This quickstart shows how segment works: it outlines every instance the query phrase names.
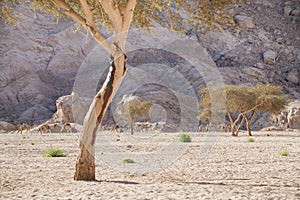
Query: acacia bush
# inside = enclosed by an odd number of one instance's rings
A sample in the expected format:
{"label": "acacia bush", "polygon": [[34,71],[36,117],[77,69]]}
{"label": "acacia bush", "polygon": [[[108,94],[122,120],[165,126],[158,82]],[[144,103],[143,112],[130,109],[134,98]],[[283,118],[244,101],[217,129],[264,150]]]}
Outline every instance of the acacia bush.
{"label": "acacia bush", "polygon": [[[234,85],[225,85],[226,101],[226,112],[231,124],[231,128],[232,136],[237,136],[239,130],[245,122],[249,136],[251,136],[251,129],[250,125],[253,118],[256,112],[260,111],[265,112],[272,114],[278,113],[284,109],[287,104],[286,98],[280,86],[269,85],[256,85],[252,86]],[[212,102],[210,91],[206,88],[199,88],[200,104],[200,108],[199,119],[202,120],[210,121],[210,114],[214,111],[211,105],[211,100]],[[220,87],[221,88],[215,92],[219,93],[223,92],[224,88]],[[238,116],[235,119],[234,116]]]}
{"label": "acacia bush", "polygon": [[125,112],[121,115],[123,119],[125,119],[130,125],[130,129],[132,135],[134,131],[134,122],[140,118],[149,118],[149,112],[152,105],[152,103],[148,101],[147,101],[131,100],[133,101],[129,101],[126,105]]}

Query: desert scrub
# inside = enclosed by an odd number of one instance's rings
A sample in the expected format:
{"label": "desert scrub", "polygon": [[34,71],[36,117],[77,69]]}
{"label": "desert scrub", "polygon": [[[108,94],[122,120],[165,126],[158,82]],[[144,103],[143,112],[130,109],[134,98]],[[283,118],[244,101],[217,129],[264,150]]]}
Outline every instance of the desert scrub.
{"label": "desert scrub", "polygon": [[246,141],[249,142],[254,142],[254,139],[250,137],[249,138],[248,137]]}
{"label": "desert scrub", "polygon": [[132,159],[128,158],[124,159],[123,158],[122,163],[135,163]]}
{"label": "desert scrub", "polygon": [[288,156],[289,154],[287,150],[283,150],[280,152],[280,156]]}
{"label": "desert scrub", "polygon": [[65,157],[65,155],[61,149],[59,148],[53,148],[46,150],[43,154],[44,157]]}
{"label": "desert scrub", "polygon": [[179,142],[191,142],[191,138],[188,134],[184,133],[180,135],[179,138]]}
{"label": "desert scrub", "polygon": [[34,142],[30,142],[31,145],[35,145],[35,143]]}

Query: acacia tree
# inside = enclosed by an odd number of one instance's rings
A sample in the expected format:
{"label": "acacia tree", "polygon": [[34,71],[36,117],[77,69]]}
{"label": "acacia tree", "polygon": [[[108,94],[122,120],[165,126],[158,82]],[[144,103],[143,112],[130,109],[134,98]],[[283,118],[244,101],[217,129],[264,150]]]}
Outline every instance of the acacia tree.
{"label": "acacia tree", "polygon": [[[225,86],[226,101],[226,105],[227,115],[229,119],[231,124],[231,128],[232,136],[238,136],[238,132],[246,121],[246,125],[248,133],[251,137],[251,129],[250,125],[252,120],[254,116],[257,111],[267,112],[273,114],[280,112],[285,107],[286,103],[286,99],[281,88],[277,86],[269,85],[242,86],[231,85]],[[200,103],[200,119],[203,118],[209,119],[208,115],[213,108],[211,108],[211,102],[210,91],[206,88],[200,88],[199,93],[201,98]],[[237,116],[234,120],[234,113]]]}
{"label": "acacia tree", "polygon": [[[82,137],[79,145],[80,151],[76,163],[76,171],[74,177],[75,180],[95,180],[95,163],[94,156],[96,136],[100,125],[110,103],[127,72],[126,63],[125,44],[129,29],[132,23],[139,27],[150,27],[153,22],[158,23],[164,27],[182,31],[186,30],[191,25],[197,28],[209,28],[214,26],[220,28],[220,24],[230,25],[234,24],[232,17],[221,11],[224,5],[231,3],[231,0],[205,0],[201,1],[197,0],[123,0],[51,0],[1,0],[1,16],[8,22],[17,23],[17,19],[18,13],[14,13],[14,9],[16,5],[23,5],[24,7],[52,14],[56,17],[68,16],[81,26],[87,29],[95,40],[112,55],[112,61],[110,65],[110,69],[105,82],[94,98],[84,120]],[[113,37],[112,42],[108,42],[107,39],[100,30],[101,27],[106,27],[109,31],[113,32]],[[182,11],[187,14],[183,15],[179,12]]]}
{"label": "acacia tree", "polygon": [[275,114],[279,113],[284,109],[287,104],[287,101],[281,88],[282,87],[271,85],[254,85],[256,86],[249,87],[248,90],[255,96],[256,100],[254,109],[249,113],[247,113],[243,115],[243,119],[246,121],[246,125],[248,133],[251,137],[251,130],[250,125],[253,118],[256,112],[260,111],[262,112],[266,112],[271,114]]}
{"label": "acacia tree", "polygon": [[145,101],[134,100],[127,102],[126,107],[124,113],[121,114],[123,118],[129,122],[131,134],[133,134],[134,130],[133,131],[134,122],[139,118],[149,118],[149,112],[152,105],[151,102]]}
{"label": "acacia tree", "polygon": [[[225,96],[227,98],[223,100],[226,101],[226,112],[231,124],[231,128],[232,136],[236,136],[236,131],[238,130],[237,126],[244,114],[248,113],[253,107],[255,104],[255,97],[248,91],[246,86],[240,86],[229,85],[225,86]],[[211,96],[210,92],[207,88],[203,88],[199,90],[200,98],[200,118],[201,116],[202,111],[203,112],[208,114],[213,108],[211,108]],[[238,113],[237,117],[235,119],[233,113]],[[215,92],[223,92],[218,90]],[[206,116],[205,114],[206,118],[208,118],[207,114]]]}

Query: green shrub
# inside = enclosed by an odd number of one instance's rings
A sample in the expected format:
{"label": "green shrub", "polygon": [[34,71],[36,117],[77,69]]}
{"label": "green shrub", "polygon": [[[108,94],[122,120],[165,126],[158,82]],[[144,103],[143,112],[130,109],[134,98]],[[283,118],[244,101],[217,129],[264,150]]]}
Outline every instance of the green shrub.
{"label": "green shrub", "polygon": [[53,148],[46,150],[43,154],[44,157],[65,157],[65,155],[61,149],[59,148]]}
{"label": "green shrub", "polygon": [[35,143],[34,142],[30,142],[31,145],[35,145]]}
{"label": "green shrub", "polygon": [[288,156],[289,154],[287,150],[283,150],[280,152],[280,156]]}
{"label": "green shrub", "polygon": [[250,137],[248,139],[247,137],[247,142],[254,142],[254,139]]}
{"label": "green shrub", "polygon": [[122,163],[135,163],[132,159],[128,158],[124,159],[123,158]]}
{"label": "green shrub", "polygon": [[184,133],[180,135],[179,138],[179,142],[191,142],[191,139],[189,135],[185,133]]}

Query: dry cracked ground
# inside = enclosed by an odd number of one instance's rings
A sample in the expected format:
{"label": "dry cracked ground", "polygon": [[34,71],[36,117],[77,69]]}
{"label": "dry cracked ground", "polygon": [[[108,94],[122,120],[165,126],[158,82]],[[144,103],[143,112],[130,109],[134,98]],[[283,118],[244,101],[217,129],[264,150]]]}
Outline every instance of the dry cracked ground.
{"label": "dry cracked ground", "polygon": [[[224,133],[189,133],[193,141],[187,145],[179,144],[176,139],[180,133],[173,133],[157,134],[146,137],[138,135],[131,136],[127,133],[104,133],[98,137],[97,148],[96,181],[91,182],[79,181],[73,181],[74,168],[78,149],[78,141],[79,135],[75,133],[58,133],[46,134],[26,133],[20,134],[0,133],[0,149],[1,153],[0,160],[0,199],[300,199],[300,131],[294,132],[254,132],[254,142],[247,142],[248,138],[244,132],[238,137],[232,137]],[[66,157],[42,157],[43,152],[50,148],[61,148],[65,153]],[[184,147],[185,150],[163,150],[169,145],[175,143],[174,147]],[[122,156],[131,156],[135,163],[122,163]],[[170,164],[164,168],[160,168],[159,160]],[[110,152],[112,146],[117,148],[122,153]],[[283,151],[288,151],[288,156],[279,155]],[[146,167],[148,171],[142,172]]]}

